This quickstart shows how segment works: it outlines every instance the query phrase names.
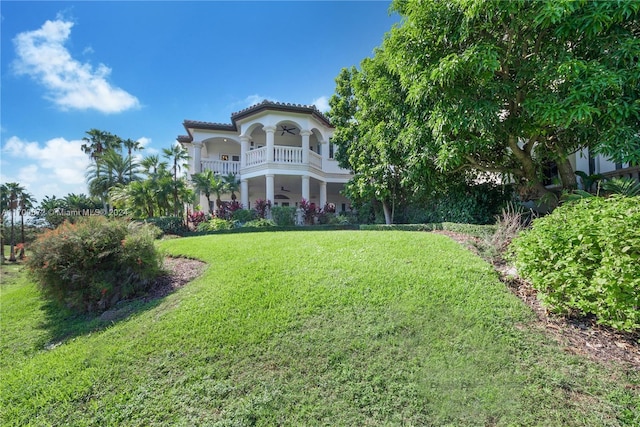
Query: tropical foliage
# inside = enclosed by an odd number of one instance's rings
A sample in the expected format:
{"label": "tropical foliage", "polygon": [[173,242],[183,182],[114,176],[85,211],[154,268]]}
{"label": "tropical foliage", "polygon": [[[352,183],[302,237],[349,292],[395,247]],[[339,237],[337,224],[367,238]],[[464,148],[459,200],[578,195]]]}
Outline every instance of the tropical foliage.
{"label": "tropical foliage", "polygon": [[393,28],[373,57],[363,60],[360,69],[343,69],[337,79],[336,93],[331,100],[330,118],[336,127],[334,142],[339,146],[338,159],[357,175],[348,186],[350,196],[373,198],[383,204],[387,223],[392,215],[394,205],[423,188],[439,187],[438,177],[441,172],[483,171],[507,177],[517,183],[522,199],[545,199],[553,205],[558,200],[544,185],[546,171],[553,165],[558,170],[561,186],[566,189],[576,188],[576,178],[568,157],[583,147],[619,162],[640,162],[640,137],[638,129],[640,115],[639,68],[640,46],[640,2],[559,2],[555,0],[528,2],[437,0],[426,2],[396,0],[391,7],[403,17],[401,24]]}
{"label": "tropical foliage", "polygon": [[626,197],[617,195],[608,198],[598,197],[584,198],[572,203],[566,203],[554,211],[551,215],[535,220],[531,229],[523,233],[513,241],[512,249],[519,274],[529,279],[542,297],[543,301],[557,312],[595,315],[598,322],[620,329],[632,331],[640,329],[640,257],[640,197]]}

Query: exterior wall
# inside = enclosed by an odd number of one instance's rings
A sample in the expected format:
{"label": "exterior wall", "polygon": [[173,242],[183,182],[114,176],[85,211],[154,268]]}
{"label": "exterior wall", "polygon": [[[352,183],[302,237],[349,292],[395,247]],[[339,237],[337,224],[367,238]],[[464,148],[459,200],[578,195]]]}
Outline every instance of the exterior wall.
{"label": "exterior wall", "polygon": [[[202,122],[189,122],[195,126],[188,129],[191,139],[180,141],[189,149],[191,174],[209,169],[222,176],[232,172],[242,182],[240,191],[235,194],[246,209],[251,207],[258,198],[271,200],[273,204],[295,206],[304,198],[320,207],[326,202],[335,204],[337,211],[350,209],[350,201],[339,193],[351,177],[350,172],[339,167],[337,161],[333,159],[334,151],[329,142],[334,130],[312,114],[267,109],[244,117],[234,122],[236,130],[231,130],[233,125],[221,125]],[[207,205],[206,198],[201,196],[200,205],[204,210]],[[230,193],[222,197],[223,202],[230,200]],[[243,195],[242,188],[249,190]]]}
{"label": "exterior wall", "polygon": [[640,182],[640,168],[637,166],[633,166],[628,163],[617,164],[601,155],[596,155],[590,160],[588,149],[583,149],[572,156],[572,162],[575,171],[580,171],[584,172],[588,175],[597,174],[603,175],[607,178],[622,177],[634,179]]}

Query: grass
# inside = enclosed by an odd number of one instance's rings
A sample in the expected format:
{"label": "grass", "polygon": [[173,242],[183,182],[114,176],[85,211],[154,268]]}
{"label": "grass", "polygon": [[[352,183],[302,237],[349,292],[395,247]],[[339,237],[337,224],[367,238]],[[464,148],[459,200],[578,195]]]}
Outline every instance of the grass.
{"label": "grass", "polygon": [[112,324],[55,310],[40,299],[35,286],[18,271],[12,271],[2,285],[1,308],[0,416],[3,425],[200,425],[227,426],[315,425],[528,426],[615,426],[640,424],[640,373],[615,365],[601,365],[566,352],[535,326],[533,313],[504,288],[489,265],[444,236],[414,232],[322,231],[204,236],[163,241],[160,246],[172,254],[199,258],[210,263],[204,275],[163,300],[135,306],[128,318]]}

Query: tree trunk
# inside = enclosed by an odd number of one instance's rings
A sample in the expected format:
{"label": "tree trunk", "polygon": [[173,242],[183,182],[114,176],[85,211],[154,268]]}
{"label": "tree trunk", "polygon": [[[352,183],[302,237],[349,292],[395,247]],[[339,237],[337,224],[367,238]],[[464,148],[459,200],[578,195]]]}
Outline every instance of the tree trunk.
{"label": "tree trunk", "polygon": [[546,188],[540,179],[537,170],[536,164],[530,154],[530,151],[525,151],[518,146],[517,139],[514,135],[508,136],[508,145],[516,158],[522,166],[522,176],[527,182],[530,192],[530,198],[534,200],[541,201],[551,207],[555,207],[557,204],[557,200],[554,193]]}
{"label": "tree trunk", "polygon": [[15,262],[16,261],[15,250],[15,245],[14,224],[14,213],[12,209],[11,211],[11,231],[10,250],[10,254],[9,261]]}
{"label": "tree trunk", "polygon": [[392,210],[387,201],[383,200],[382,202],[384,215],[385,217],[385,222],[388,226],[389,225],[393,223],[393,215]]}
{"label": "tree trunk", "polygon": [[577,179],[572,166],[568,158],[566,158],[557,162],[558,172],[559,172],[563,188],[569,190],[573,190],[577,188]]}
{"label": "tree trunk", "polygon": [[0,257],[2,261],[6,260],[5,256],[4,243],[4,234],[5,230],[4,225],[4,212],[0,212],[0,221],[2,221],[2,224],[0,224],[1,229],[0,232]]}
{"label": "tree trunk", "polygon": [[24,220],[24,209],[21,208],[20,214],[21,218],[21,241],[22,245],[19,254],[18,258],[22,260],[25,258],[25,241]]}

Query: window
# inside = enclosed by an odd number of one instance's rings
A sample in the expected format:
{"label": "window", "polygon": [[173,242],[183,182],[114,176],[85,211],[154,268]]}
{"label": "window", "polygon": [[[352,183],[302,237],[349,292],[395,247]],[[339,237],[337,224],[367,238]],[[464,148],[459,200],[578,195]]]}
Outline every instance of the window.
{"label": "window", "polygon": [[232,161],[236,162],[240,161],[240,156],[238,155],[233,155],[232,157]]}
{"label": "window", "polygon": [[220,158],[223,161],[227,161],[229,160],[229,156],[226,154],[222,154],[221,153]]}

